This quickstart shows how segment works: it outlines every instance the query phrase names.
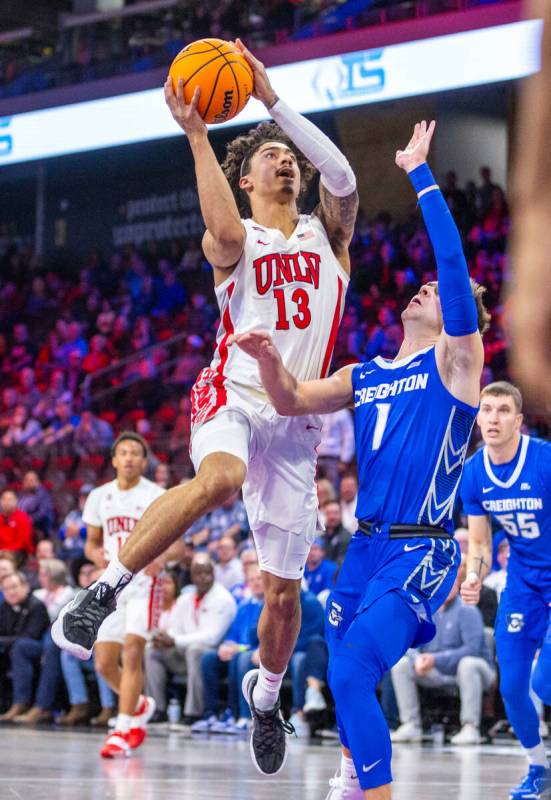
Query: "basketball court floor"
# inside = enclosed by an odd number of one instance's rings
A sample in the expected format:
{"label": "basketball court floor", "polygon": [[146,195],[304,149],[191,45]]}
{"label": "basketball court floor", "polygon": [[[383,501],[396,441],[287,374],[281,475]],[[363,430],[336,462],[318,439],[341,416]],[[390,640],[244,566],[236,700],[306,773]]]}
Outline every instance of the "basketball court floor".
{"label": "basketball court floor", "polygon": [[[328,782],[338,762],[339,752],[335,743],[316,745],[293,741],[285,770],[274,779],[265,779],[254,770],[249,758],[248,741],[214,736],[199,740],[183,733],[153,732],[139,753],[124,761],[106,761],[99,758],[98,750],[104,736],[84,731],[62,731],[45,728],[28,730],[5,726],[0,729],[0,799],[5,800],[179,800],[279,800],[286,798],[305,800],[324,800],[328,791]],[[525,762],[518,746],[484,746],[463,749],[415,745],[401,745],[394,748],[394,800],[506,800],[509,788],[517,782],[525,770]]]}

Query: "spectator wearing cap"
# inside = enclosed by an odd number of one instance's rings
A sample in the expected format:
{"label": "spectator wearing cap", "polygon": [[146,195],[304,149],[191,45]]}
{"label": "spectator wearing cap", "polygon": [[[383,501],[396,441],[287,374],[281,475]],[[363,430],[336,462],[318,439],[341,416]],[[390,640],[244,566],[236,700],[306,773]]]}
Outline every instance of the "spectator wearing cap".
{"label": "spectator wearing cap", "polygon": [[43,486],[38,475],[34,470],[30,470],[23,476],[22,486],[18,501],[18,507],[30,516],[35,530],[35,534],[40,531],[48,536],[54,519],[54,511],[53,504],[50,492]]}
{"label": "spectator wearing cap", "polygon": [[34,547],[32,537],[32,520],[26,512],[17,507],[18,498],[15,492],[11,490],[4,490],[0,497],[0,550],[12,551],[18,553],[21,559],[34,552]]}
{"label": "spectator wearing cap", "polygon": [[324,416],[320,444],[318,448],[318,469],[320,475],[328,478],[334,487],[338,486],[340,475],[353,460],[355,451],[353,421],[349,409],[343,409]]}
{"label": "spectator wearing cap", "polygon": [[346,529],[342,523],[341,508],[338,500],[331,500],[323,506],[323,513],[325,521],[325,532],[323,537],[326,544],[326,556],[329,560],[342,564],[352,533]]}
{"label": "spectator wearing cap", "polygon": [[337,567],[336,563],[326,558],[326,549],[327,545],[323,537],[317,537],[313,542],[309,552],[304,570],[304,577],[308,585],[309,590],[314,594],[317,595],[324,591],[332,588]]}
{"label": "spectator wearing cap", "polygon": [[[15,572],[4,576],[0,585],[4,598],[0,606],[0,680],[4,685],[7,673],[11,671],[15,675],[13,665],[18,659],[19,653],[30,642],[40,647],[42,639],[50,624],[47,610],[44,604],[30,593],[30,587],[26,576],[21,572]],[[0,722],[11,722],[19,715],[27,711],[30,700],[24,686],[16,681],[13,686],[12,703],[8,711],[0,716]],[[5,692],[1,691],[1,696],[5,696]]]}

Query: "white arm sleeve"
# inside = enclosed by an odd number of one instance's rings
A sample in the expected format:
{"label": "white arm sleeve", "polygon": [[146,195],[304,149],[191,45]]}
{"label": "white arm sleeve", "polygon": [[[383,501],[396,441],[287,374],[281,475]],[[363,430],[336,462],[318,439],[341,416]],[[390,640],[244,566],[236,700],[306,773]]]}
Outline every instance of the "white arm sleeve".
{"label": "white arm sleeve", "polygon": [[279,99],[268,111],[274,120],[303,154],[320,172],[322,182],[329,192],[336,197],[345,197],[353,193],[356,188],[356,179],[351,167],[343,153],[335,146],[331,140],[310,121],[292,109],[283,100]]}

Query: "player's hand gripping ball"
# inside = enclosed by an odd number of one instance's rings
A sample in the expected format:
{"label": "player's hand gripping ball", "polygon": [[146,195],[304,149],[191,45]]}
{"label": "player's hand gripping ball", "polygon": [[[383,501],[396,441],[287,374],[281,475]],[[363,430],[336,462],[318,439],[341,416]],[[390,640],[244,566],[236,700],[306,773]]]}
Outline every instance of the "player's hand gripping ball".
{"label": "player's hand gripping ball", "polygon": [[184,102],[189,104],[198,85],[201,90],[197,111],[205,123],[223,123],[235,117],[245,106],[251,95],[254,81],[251,67],[235,45],[220,39],[210,38],[195,41],[184,48],[172,62],[169,73],[175,94],[179,78],[183,78]]}

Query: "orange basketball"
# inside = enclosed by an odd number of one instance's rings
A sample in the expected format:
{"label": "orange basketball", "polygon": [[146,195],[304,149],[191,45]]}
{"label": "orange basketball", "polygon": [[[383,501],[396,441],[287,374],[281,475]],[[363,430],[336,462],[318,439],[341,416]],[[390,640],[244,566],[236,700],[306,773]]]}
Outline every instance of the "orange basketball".
{"label": "orange basketball", "polygon": [[191,102],[196,86],[200,86],[201,94],[198,106],[198,112],[206,123],[223,123],[233,118],[243,109],[251,95],[253,84],[253,75],[251,67],[237,48],[224,40],[209,38],[195,41],[184,48],[176,57],[172,63],[169,72],[175,93],[179,77],[184,79],[184,98],[187,103]]}

